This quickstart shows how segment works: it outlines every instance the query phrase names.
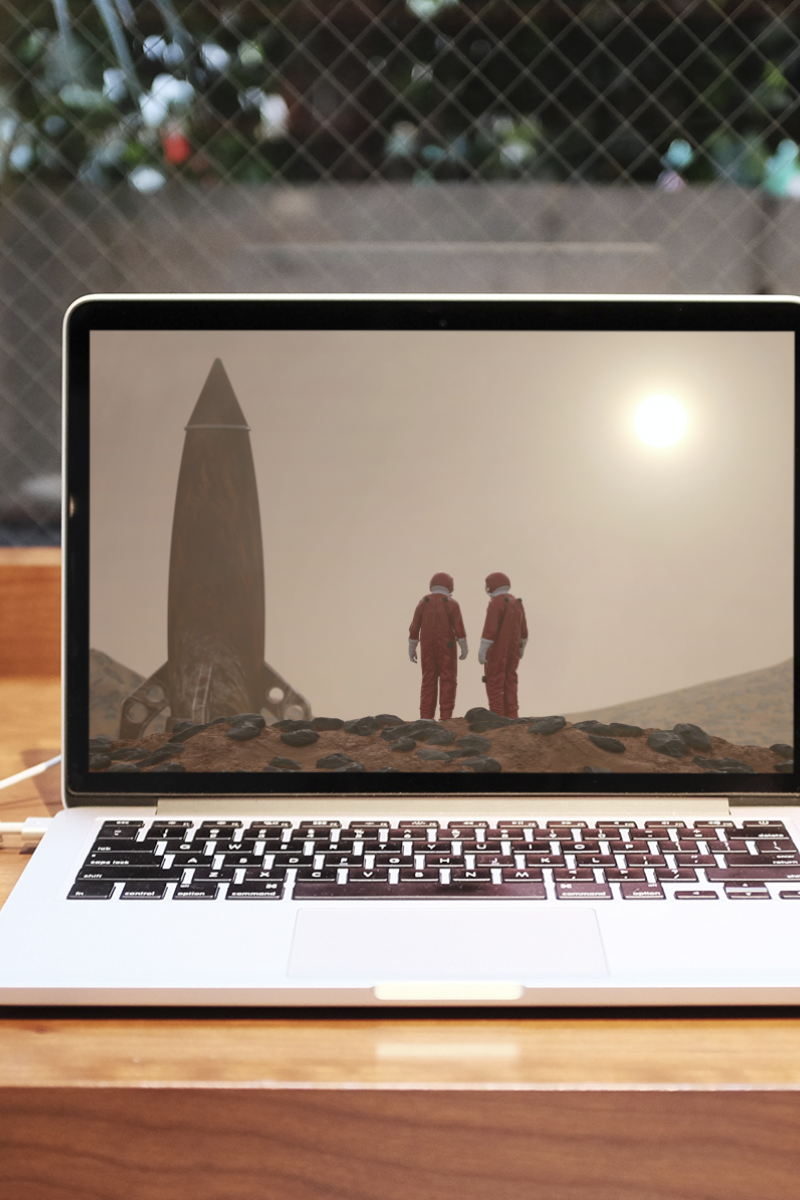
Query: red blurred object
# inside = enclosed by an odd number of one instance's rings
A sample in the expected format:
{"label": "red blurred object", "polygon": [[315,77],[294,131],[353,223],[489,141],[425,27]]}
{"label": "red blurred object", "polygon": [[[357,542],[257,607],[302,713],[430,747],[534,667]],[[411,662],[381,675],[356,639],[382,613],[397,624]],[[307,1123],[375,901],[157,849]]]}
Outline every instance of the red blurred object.
{"label": "red blurred object", "polygon": [[174,130],[162,134],[162,143],[165,159],[169,163],[176,166],[185,163],[192,153],[192,148],[186,136],[179,130]]}

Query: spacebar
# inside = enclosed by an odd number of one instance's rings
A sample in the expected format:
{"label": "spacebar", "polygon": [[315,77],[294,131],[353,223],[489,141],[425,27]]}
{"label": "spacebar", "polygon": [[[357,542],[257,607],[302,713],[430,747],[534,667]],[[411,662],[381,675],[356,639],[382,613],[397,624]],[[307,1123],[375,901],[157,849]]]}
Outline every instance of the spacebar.
{"label": "spacebar", "polygon": [[362,898],[411,899],[421,898],[456,899],[484,899],[491,898],[543,900],[547,898],[544,883],[529,880],[523,884],[496,885],[488,882],[467,885],[455,883],[444,885],[435,880],[412,881],[395,884],[377,881],[356,881],[343,885],[330,881],[298,881],[295,885],[293,899],[358,899]]}

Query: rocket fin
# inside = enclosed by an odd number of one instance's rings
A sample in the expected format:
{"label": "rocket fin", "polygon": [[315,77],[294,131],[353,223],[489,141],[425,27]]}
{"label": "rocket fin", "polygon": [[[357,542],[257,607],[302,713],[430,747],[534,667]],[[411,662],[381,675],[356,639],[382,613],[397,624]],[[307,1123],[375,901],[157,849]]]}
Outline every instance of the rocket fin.
{"label": "rocket fin", "polygon": [[262,683],[263,692],[262,705],[278,720],[287,718],[300,719],[310,719],[312,715],[311,707],[306,698],[297,692],[265,661],[263,668]]}
{"label": "rocket fin", "polygon": [[136,739],[142,736],[150,722],[169,705],[167,693],[169,681],[168,663],[165,663],[152,675],[135,689],[123,702],[120,723],[119,737],[123,739]]}

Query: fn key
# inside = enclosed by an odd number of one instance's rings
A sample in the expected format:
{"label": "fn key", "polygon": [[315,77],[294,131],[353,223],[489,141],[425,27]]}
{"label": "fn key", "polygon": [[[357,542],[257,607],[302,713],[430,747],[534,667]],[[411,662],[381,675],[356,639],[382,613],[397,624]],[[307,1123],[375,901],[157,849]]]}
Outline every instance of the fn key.
{"label": "fn key", "polygon": [[70,891],[67,898],[74,899],[102,900],[111,898],[114,886],[113,881],[93,881],[85,882],[81,881],[75,884]]}

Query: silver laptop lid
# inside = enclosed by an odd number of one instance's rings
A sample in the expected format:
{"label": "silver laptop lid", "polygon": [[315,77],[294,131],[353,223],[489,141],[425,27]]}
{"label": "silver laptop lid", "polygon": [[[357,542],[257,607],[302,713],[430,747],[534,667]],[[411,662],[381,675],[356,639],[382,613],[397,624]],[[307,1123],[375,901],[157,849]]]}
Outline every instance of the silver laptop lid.
{"label": "silver laptop lid", "polygon": [[66,793],[68,804],[125,803],[148,797],[429,794],[691,794],[794,797],[795,330],[800,307],[789,299],[96,297],[75,304],[66,318]]}

